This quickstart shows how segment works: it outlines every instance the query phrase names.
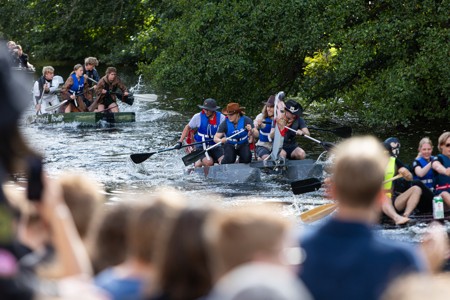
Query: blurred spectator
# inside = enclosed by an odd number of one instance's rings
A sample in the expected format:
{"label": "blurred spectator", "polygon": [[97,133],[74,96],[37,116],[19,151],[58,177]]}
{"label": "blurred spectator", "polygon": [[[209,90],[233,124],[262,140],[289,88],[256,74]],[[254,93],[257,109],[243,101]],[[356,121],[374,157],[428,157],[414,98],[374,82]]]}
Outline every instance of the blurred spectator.
{"label": "blurred spectator", "polygon": [[124,262],[116,266],[107,268],[96,276],[95,281],[96,285],[109,293],[113,299],[142,299],[147,293],[146,289],[154,285],[154,271],[155,267],[154,256],[155,247],[160,241],[161,232],[165,232],[164,228],[170,225],[179,209],[178,206],[173,204],[167,200],[169,197],[163,193],[155,195],[139,204],[135,204],[132,209],[127,228],[127,237],[128,249],[126,258]]}
{"label": "blurred spectator", "polygon": [[157,260],[157,275],[158,295],[152,298],[154,300],[193,300],[198,299],[208,294],[212,286],[212,276],[210,266],[210,258],[207,245],[204,236],[204,227],[207,220],[215,217],[216,211],[207,205],[206,207],[192,207],[182,210],[172,226],[163,236],[162,243],[158,245]]}
{"label": "blurred spectator", "polygon": [[[296,278],[291,266],[287,265],[287,262],[299,264],[299,248],[292,248],[293,243],[290,239],[290,223],[273,209],[265,211],[258,207],[245,208],[235,210],[231,210],[211,220],[207,226],[206,233],[212,249],[215,275],[218,280],[207,299],[214,300],[237,300],[241,299],[252,300],[262,299],[269,300],[288,300],[311,299],[310,294],[301,282]],[[286,253],[291,253],[287,258]]]}
{"label": "blurred spectator", "polygon": [[390,284],[390,286],[384,294],[381,300],[421,300],[425,299],[430,300],[445,300],[449,299],[450,291],[450,274],[446,273],[435,275],[417,274],[401,277]]}
{"label": "blurred spectator", "polygon": [[370,226],[378,221],[384,195],[382,185],[388,158],[380,142],[372,137],[357,137],[345,141],[333,150],[335,155],[330,186],[331,196],[339,203],[339,208],[334,217],[302,239],[301,245],[305,248],[306,258],[299,273],[316,300],[327,299],[379,299],[381,295],[389,283],[400,276],[413,272],[425,272],[428,265],[430,270],[437,270],[444,260],[447,240],[442,230],[432,230],[426,238],[426,242],[422,247],[427,260],[425,261],[416,249],[400,242],[379,238],[372,231]]}

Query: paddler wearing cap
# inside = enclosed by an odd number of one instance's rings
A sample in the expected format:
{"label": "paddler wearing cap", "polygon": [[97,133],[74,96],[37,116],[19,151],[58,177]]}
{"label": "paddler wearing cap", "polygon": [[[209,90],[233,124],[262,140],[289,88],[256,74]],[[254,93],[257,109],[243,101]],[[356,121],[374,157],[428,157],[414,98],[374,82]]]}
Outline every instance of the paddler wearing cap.
{"label": "paddler wearing cap", "polygon": [[[191,130],[196,129],[198,130],[194,136],[196,142],[206,141],[202,144],[196,145],[197,149],[195,150],[203,150],[215,144],[213,140],[220,124],[226,119],[224,115],[218,111],[219,107],[214,99],[210,98],[204,100],[203,105],[197,105],[202,111],[194,115],[184,129],[176,146],[177,150],[181,148],[183,142]],[[219,146],[207,151],[207,156],[195,162],[194,167],[211,166],[215,163],[221,163],[223,156],[223,148]]]}
{"label": "paddler wearing cap", "polygon": [[[245,107],[241,107],[238,103],[228,103],[227,107],[222,110],[222,113],[226,115],[227,117],[226,121],[220,124],[217,132],[214,137],[214,141],[217,143],[221,142],[223,145],[224,153],[224,157],[221,164],[228,164],[236,162],[237,157],[239,157],[239,163],[251,163],[251,153],[249,145],[249,137],[252,133],[252,129],[254,128],[252,120],[246,116],[244,111]],[[240,133],[236,135],[239,131]]]}
{"label": "paddler wearing cap", "polygon": [[[303,118],[302,119],[303,110],[302,106],[297,102],[291,99],[285,103],[285,118],[279,121],[280,127],[284,134],[284,140],[282,149],[279,156],[289,159],[296,160],[300,160],[305,158],[306,154],[304,150],[300,148],[296,140],[296,135],[310,135],[309,131]],[[296,131],[296,132],[291,131],[286,128],[282,129],[285,125],[292,129]]]}

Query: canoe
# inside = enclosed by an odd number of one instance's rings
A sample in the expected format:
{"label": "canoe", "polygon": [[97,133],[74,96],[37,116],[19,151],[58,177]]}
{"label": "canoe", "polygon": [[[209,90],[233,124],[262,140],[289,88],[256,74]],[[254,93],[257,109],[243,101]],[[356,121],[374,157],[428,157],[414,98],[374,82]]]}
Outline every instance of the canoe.
{"label": "canoe", "polygon": [[237,163],[233,164],[215,165],[210,167],[192,168],[188,168],[185,173],[188,174],[197,174],[209,179],[216,181],[228,183],[238,183],[261,182],[261,169],[251,167],[249,164],[243,164]]}
{"label": "canoe", "polygon": [[251,167],[260,169],[264,172],[270,174],[280,175],[283,179],[289,182],[300,180],[313,177],[315,178],[322,177],[323,169],[323,165],[314,160],[310,159],[303,160],[286,160],[274,161],[270,160],[262,161],[258,161],[250,163]]}
{"label": "canoe", "polygon": [[112,123],[122,123],[135,122],[135,112],[120,112],[116,113],[104,112],[79,112],[77,113],[65,113],[49,114],[33,115],[28,117],[28,123],[48,124],[55,123],[68,123],[73,122],[89,124],[95,124],[101,121]]}
{"label": "canoe", "polygon": [[188,174],[198,174],[210,179],[221,182],[232,183],[237,183],[260,182],[262,173],[278,175],[285,181],[289,182],[312,177],[322,177],[323,168],[322,165],[311,159],[307,159],[305,160],[287,160],[282,164],[276,164],[270,160],[253,162],[249,164],[240,164],[240,163],[221,165],[216,165],[208,167],[196,168],[188,168],[185,173]]}

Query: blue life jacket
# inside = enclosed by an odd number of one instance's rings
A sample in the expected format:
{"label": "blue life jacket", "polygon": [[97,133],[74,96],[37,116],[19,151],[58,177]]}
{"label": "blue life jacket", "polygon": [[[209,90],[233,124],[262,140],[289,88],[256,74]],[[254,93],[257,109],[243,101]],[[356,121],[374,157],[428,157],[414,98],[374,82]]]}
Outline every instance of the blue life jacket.
{"label": "blue life jacket", "polygon": [[71,76],[74,82],[69,91],[70,94],[74,94],[77,95],[82,93],[84,86],[84,76],[80,76],[82,77],[78,80],[75,73],[74,72]]}
{"label": "blue life jacket", "polygon": [[266,117],[264,120],[265,126],[259,130],[259,140],[263,142],[272,142],[272,140],[269,135],[272,127],[272,120],[270,117]]}
{"label": "blue life jacket", "polygon": [[[450,184],[450,176],[448,176],[435,172],[435,181],[436,187],[441,186],[448,184]],[[439,161],[441,161],[441,162],[445,168],[446,168],[450,167],[450,158],[447,157],[447,156],[440,154],[438,156]],[[440,194],[441,192],[446,191],[450,192],[450,188],[448,188],[444,190],[438,190],[437,189],[436,194]]]}
{"label": "blue life jacket", "polygon": [[[226,120],[227,124],[227,129],[226,136],[229,137],[241,130],[244,129],[244,118],[242,115],[238,121],[237,128],[234,127],[234,123],[233,123],[228,119]],[[246,143],[248,143],[248,134],[246,130],[243,130],[242,132],[230,139],[228,139],[227,143],[234,145],[238,144],[239,145]]]}
{"label": "blue life jacket", "polygon": [[[202,111],[200,114],[200,125],[198,129],[196,135],[195,133],[194,138],[196,142],[200,142],[206,140],[213,139],[218,129],[218,125],[220,124],[221,114],[220,112],[215,112],[216,116],[216,124],[210,124],[208,118],[204,112]],[[214,145],[214,141],[211,141],[206,143],[207,144],[202,147]]]}
{"label": "blue life jacket", "polygon": [[[434,190],[434,175],[433,170],[431,167],[430,169],[426,175],[422,177],[420,177],[414,174],[413,179],[416,180],[421,180],[425,185],[426,186],[432,190]],[[415,160],[420,164],[421,168],[423,168],[430,162],[428,161],[422,157],[419,158]],[[435,157],[430,157],[430,161],[432,161],[434,158]]]}

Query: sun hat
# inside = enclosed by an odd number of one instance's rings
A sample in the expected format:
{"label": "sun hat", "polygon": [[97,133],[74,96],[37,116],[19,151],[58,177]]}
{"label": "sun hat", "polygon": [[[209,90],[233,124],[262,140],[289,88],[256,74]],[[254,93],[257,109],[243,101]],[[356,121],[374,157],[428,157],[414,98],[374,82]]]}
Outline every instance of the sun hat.
{"label": "sun hat", "polygon": [[215,100],[211,98],[208,98],[204,100],[203,105],[198,105],[199,108],[211,111],[215,111],[221,107],[218,107],[216,102]]}
{"label": "sun hat", "polygon": [[223,114],[228,115],[236,113],[246,114],[245,113],[243,110],[246,108],[244,107],[239,107],[241,106],[237,103],[228,103],[226,109],[225,107],[222,111]]}
{"label": "sun hat", "polygon": [[265,103],[264,101],[261,103],[267,106],[274,106],[275,98],[274,94],[273,96],[272,94]]}

